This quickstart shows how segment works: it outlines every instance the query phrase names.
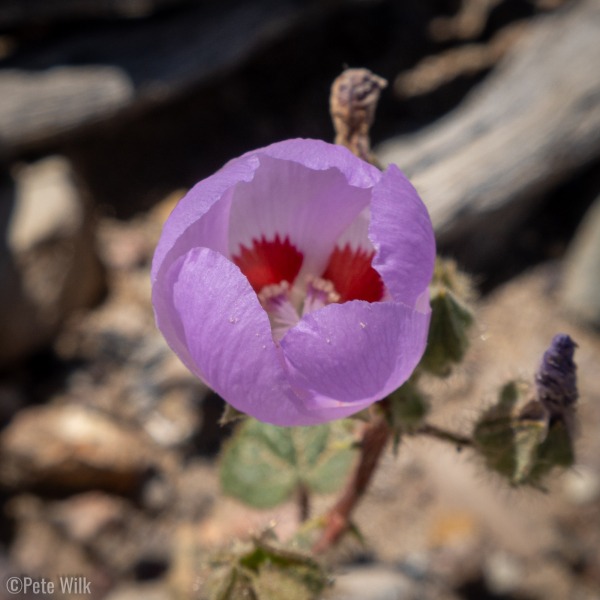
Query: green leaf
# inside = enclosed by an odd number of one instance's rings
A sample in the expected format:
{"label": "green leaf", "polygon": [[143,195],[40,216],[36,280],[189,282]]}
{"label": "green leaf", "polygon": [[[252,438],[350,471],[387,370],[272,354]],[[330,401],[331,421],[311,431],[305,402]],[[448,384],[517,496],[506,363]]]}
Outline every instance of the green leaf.
{"label": "green leaf", "polygon": [[469,345],[469,332],[474,322],[474,317],[469,305],[473,298],[472,285],[467,275],[459,271],[454,261],[442,259],[437,257],[433,277],[430,286],[430,302],[432,311],[426,351],[420,363],[421,368],[438,377],[446,377],[451,373],[453,365],[461,362]]}
{"label": "green leaf", "polygon": [[447,377],[451,372],[453,365],[461,362],[469,345],[468,333],[474,321],[472,313],[468,307],[451,291],[447,288],[435,286],[431,288],[430,299],[432,313],[426,350],[420,364],[422,368],[439,377]]}
{"label": "green leaf", "polygon": [[284,598],[288,600],[315,600],[324,586],[307,567],[298,565],[291,569],[283,569],[277,565],[266,563],[253,578],[252,585],[253,590],[258,600],[280,600]]}
{"label": "green leaf", "polygon": [[284,547],[274,542],[267,541],[264,537],[254,539],[255,548],[251,562],[253,565],[252,588],[258,600],[278,600],[282,598],[289,600],[316,600],[328,583],[329,579],[320,564],[311,557],[301,552]]}
{"label": "green leaf", "polygon": [[248,586],[246,582],[238,576],[238,570],[234,567],[226,565],[214,568],[206,579],[205,589],[203,590],[204,594],[199,597],[204,598],[210,598],[214,600],[228,600],[231,598],[239,597],[240,592],[244,593]]}
{"label": "green leaf", "polygon": [[309,555],[267,539],[269,532],[244,543],[237,543],[228,551],[221,551],[207,558],[201,566],[198,578],[201,583],[198,596],[199,600],[238,600],[242,598],[250,600],[317,600],[330,581],[326,572],[318,562]]}
{"label": "green leaf", "polygon": [[258,508],[269,508],[285,501],[301,486],[315,493],[327,493],[335,491],[343,482],[353,460],[352,437],[347,424],[342,421],[312,427],[282,428],[249,419],[240,426],[224,448],[220,466],[221,485],[224,492]]}
{"label": "green leaf", "polygon": [[410,432],[422,425],[426,416],[429,411],[429,403],[425,397],[418,388],[416,382],[409,380],[399,388],[392,393],[388,398],[390,409],[390,415],[391,425],[395,432],[401,433],[406,432]]}
{"label": "green leaf", "polygon": [[555,468],[568,468],[574,465],[575,459],[572,436],[566,424],[562,420],[557,420],[551,424],[545,440],[541,443],[537,449],[537,460],[533,466],[527,483],[538,485],[542,478]]}
{"label": "green leaf", "polygon": [[512,482],[516,485],[532,481],[532,475],[539,463],[539,448],[547,437],[549,421],[549,416],[543,404],[537,400],[530,400],[520,411],[513,423],[515,456],[515,465]]}
{"label": "green leaf", "polygon": [[[545,407],[539,400],[534,399],[522,404],[528,393],[523,386],[514,381],[502,387],[498,403],[484,412],[476,424],[473,436],[475,447],[484,458],[487,466],[505,477],[514,485],[528,485],[543,489],[542,479],[554,469],[570,467],[574,462],[574,455],[572,433],[568,423],[560,419],[551,419]],[[523,408],[516,410],[519,403]]]}
{"label": "green leaf", "polygon": [[488,467],[511,479],[515,471],[516,461],[514,444],[513,409],[523,392],[517,382],[510,382],[501,389],[498,402],[482,413],[475,426],[473,434],[476,449],[482,454]]}

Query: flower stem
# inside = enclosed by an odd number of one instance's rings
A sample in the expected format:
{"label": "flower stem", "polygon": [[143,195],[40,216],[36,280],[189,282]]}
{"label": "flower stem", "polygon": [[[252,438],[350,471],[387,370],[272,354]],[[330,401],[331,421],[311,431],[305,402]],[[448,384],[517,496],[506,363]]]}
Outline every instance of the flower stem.
{"label": "flower stem", "polygon": [[298,509],[299,519],[300,523],[305,523],[309,519],[311,510],[310,503],[310,495],[309,491],[305,485],[301,484],[300,485],[297,490],[297,495]]}
{"label": "flower stem", "polygon": [[360,458],[358,464],[341,496],[325,517],[325,524],[323,532],[320,538],[313,547],[313,553],[322,553],[337,543],[342,536],[351,527],[351,515],[365,492],[379,463],[381,457],[389,439],[391,430],[384,416],[379,414],[374,420],[366,424],[360,446]]}
{"label": "flower stem", "polygon": [[438,439],[447,442],[457,445],[458,447],[473,446],[473,440],[470,438],[454,432],[426,423],[421,426],[412,433],[416,434],[427,435]]}

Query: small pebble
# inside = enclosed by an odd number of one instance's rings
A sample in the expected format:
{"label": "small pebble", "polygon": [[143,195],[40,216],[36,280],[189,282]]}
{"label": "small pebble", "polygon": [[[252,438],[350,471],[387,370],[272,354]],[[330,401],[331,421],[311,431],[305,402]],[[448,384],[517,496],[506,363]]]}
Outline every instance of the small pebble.
{"label": "small pebble", "polygon": [[483,566],[486,582],[491,592],[495,595],[503,595],[508,594],[516,590],[520,583],[522,578],[522,568],[516,556],[499,551],[490,555],[485,562]]}
{"label": "small pebble", "polygon": [[563,474],[562,481],[562,490],[567,500],[571,503],[578,506],[594,502],[600,498],[600,474],[589,467],[580,465]]}
{"label": "small pebble", "polygon": [[376,566],[377,567],[360,568],[345,572],[335,576],[335,583],[332,589],[325,597],[330,600],[410,600],[423,597],[417,594],[416,586],[404,574],[392,569]]}

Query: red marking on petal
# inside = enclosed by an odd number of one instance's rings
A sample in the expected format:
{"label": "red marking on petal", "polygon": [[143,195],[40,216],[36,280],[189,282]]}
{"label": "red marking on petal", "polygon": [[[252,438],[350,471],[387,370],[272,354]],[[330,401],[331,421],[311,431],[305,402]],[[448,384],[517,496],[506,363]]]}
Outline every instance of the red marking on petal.
{"label": "red marking on petal", "polygon": [[371,265],[375,252],[362,249],[352,250],[348,244],[342,249],[336,247],[332,254],[328,265],[321,278],[331,281],[340,297],[340,302],[358,299],[373,302],[381,300],[384,293],[384,284],[379,274]]}
{"label": "red marking on petal", "polygon": [[261,289],[267,285],[277,284],[284,280],[292,284],[299,272],[303,261],[303,256],[290,242],[288,236],[282,241],[277,234],[274,240],[268,242],[263,235],[260,240],[254,239],[250,249],[241,244],[239,255],[232,256],[233,261],[247,278],[255,291],[259,293]]}

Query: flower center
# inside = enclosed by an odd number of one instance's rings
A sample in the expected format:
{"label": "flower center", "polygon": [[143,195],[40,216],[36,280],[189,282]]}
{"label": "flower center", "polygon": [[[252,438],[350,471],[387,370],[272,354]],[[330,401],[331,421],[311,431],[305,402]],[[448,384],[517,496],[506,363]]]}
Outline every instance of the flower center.
{"label": "flower center", "polygon": [[319,309],[331,303],[338,302],[340,297],[330,281],[319,278],[307,277],[304,281],[304,286],[297,283],[292,289],[287,281],[265,286],[258,295],[259,300],[269,317],[274,340],[278,342],[284,337],[285,333],[299,321],[302,316]]}
{"label": "flower center", "polygon": [[298,278],[304,257],[286,236],[283,240],[277,234],[273,240],[268,242],[264,235],[259,239],[254,239],[251,248],[241,245],[239,254],[231,257],[233,261],[248,279],[270,319],[274,341],[279,342],[288,330],[292,327],[305,315],[332,303],[359,300],[374,302],[382,300],[384,293],[384,285],[380,276],[371,265],[375,252],[361,248],[352,249],[348,243],[342,248],[335,248],[321,277],[311,275]]}

